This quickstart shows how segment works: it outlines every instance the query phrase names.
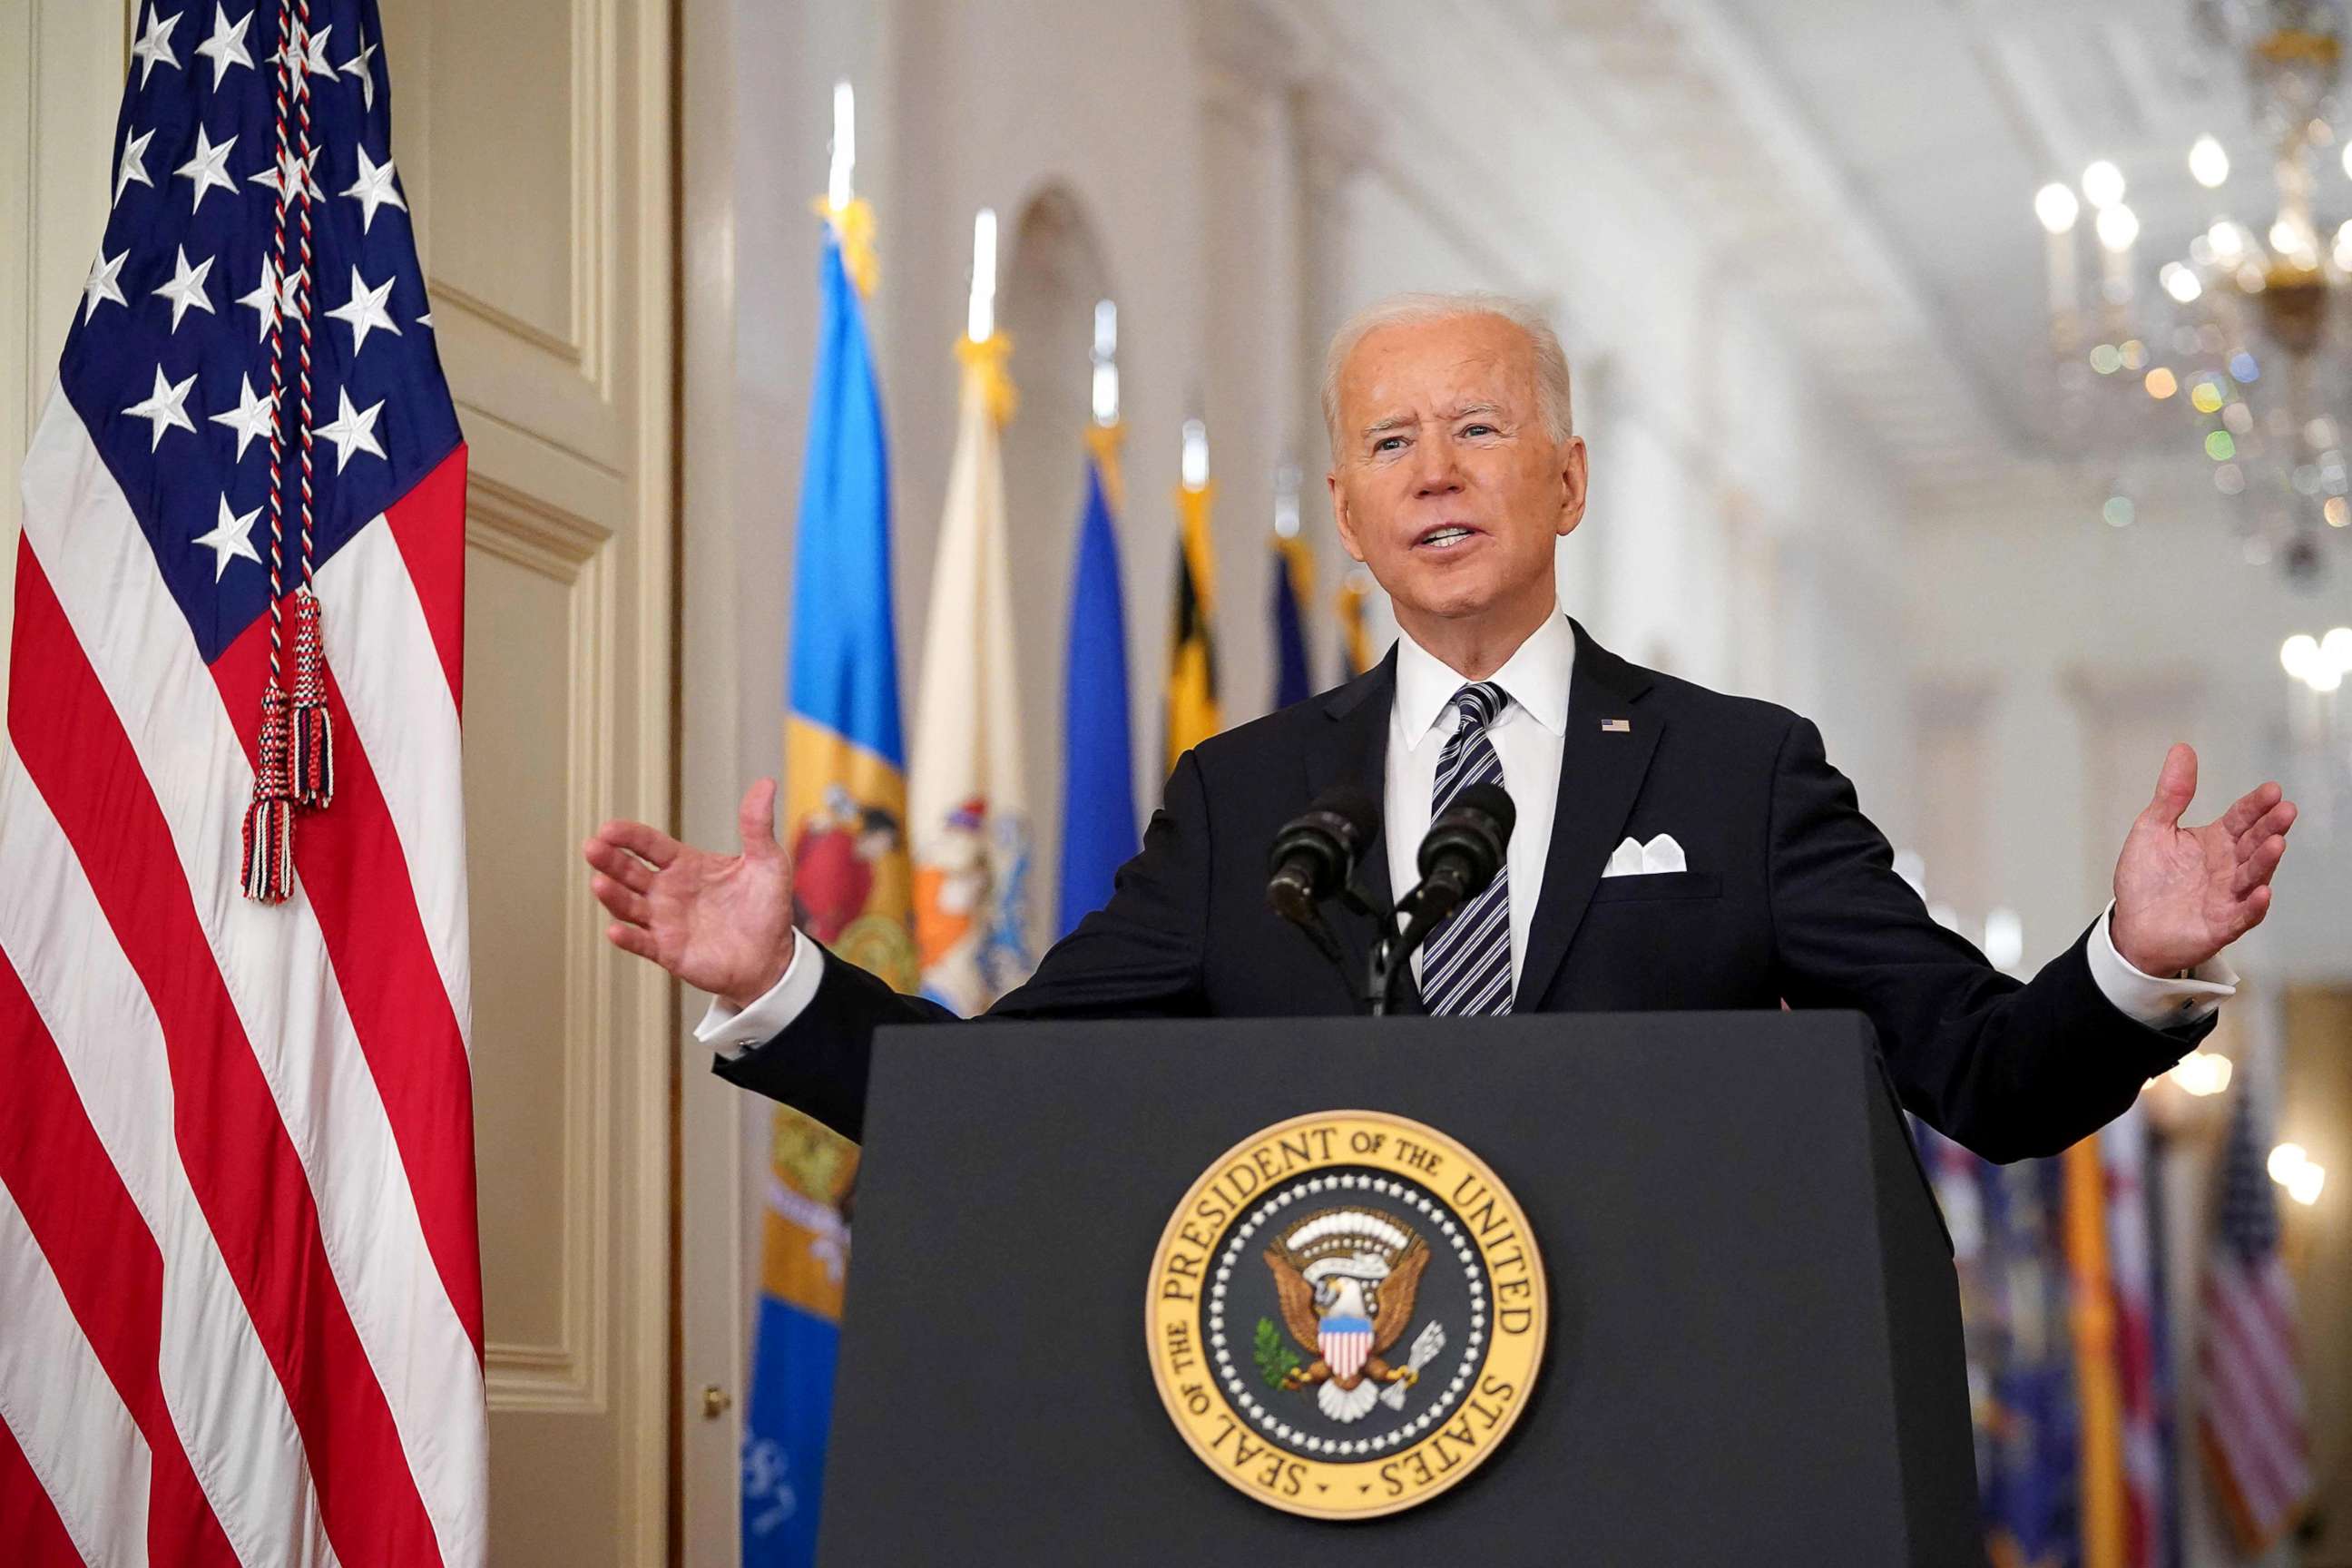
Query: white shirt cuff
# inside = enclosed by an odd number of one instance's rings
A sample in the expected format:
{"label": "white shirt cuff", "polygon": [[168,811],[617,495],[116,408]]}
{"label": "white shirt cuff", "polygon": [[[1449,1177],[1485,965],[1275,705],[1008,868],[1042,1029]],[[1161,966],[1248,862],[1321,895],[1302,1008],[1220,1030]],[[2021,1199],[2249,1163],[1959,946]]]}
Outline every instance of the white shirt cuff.
{"label": "white shirt cuff", "polygon": [[2112,1004],[2134,1020],[2160,1030],[2198,1024],[2217,1011],[2221,1000],[2235,994],[2239,976],[2220,953],[2190,972],[2188,978],[2158,978],[2143,973],[2120,955],[2109,932],[2114,902],[2110,901],[2085,948],[2094,982]]}
{"label": "white shirt cuff", "polygon": [[778,1035],[805,1010],[818,988],[823,970],[823,955],[816,943],[795,927],[793,954],[778,983],[740,1012],[715,996],[694,1034],[698,1042],[710,1047],[721,1059],[731,1060]]}

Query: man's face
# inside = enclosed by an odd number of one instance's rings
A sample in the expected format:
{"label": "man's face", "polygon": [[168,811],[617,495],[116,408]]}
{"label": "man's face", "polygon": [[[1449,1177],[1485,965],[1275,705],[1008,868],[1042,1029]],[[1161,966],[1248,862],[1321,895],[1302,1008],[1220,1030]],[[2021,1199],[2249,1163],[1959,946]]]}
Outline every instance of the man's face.
{"label": "man's face", "polygon": [[1555,602],[1554,543],[1578,525],[1585,500],[1586,458],[1580,437],[1555,444],[1542,418],[1532,344],[1519,329],[1499,317],[1470,315],[1429,323],[1385,327],[1364,337],[1346,361],[1339,382],[1339,442],[1328,480],[1341,542],[1390,594],[1402,620],[1541,617]]}

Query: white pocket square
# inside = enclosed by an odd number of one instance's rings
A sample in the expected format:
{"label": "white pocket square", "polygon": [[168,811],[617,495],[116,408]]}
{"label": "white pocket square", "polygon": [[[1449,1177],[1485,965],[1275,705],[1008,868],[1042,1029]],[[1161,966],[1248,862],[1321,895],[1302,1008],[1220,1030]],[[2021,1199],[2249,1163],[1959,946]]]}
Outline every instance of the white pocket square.
{"label": "white pocket square", "polygon": [[1678,872],[1687,870],[1686,859],[1682,847],[1669,834],[1659,834],[1644,844],[1628,836],[1613,851],[1602,874],[1604,878],[1620,876]]}

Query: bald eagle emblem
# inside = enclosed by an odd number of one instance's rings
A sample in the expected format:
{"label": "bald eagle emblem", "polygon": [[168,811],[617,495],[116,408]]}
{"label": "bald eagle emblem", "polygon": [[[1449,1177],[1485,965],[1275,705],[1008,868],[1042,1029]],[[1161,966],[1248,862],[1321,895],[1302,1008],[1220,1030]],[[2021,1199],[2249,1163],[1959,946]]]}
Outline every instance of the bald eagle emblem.
{"label": "bald eagle emblem", "polygon": [[1319,1408],[1331,1420],[1352,1423],[1369,1414],[1376,1401],[1400,1411],[1422,1368],[1443,1350],[1446,1336],[1433,1319],[1422,1328],[1403,1365],[1384,1360],[1408,1325],[1430,1249],[1412,1228],[1382,1214],[1358,1207],[1324,1209],[1303,1217],[1281,1234],[1262,1256],[1272,1273],[1282,1318],[1290,1334],[1314,1359],[1284,1373],[1284,1390],[1315,1389]]}

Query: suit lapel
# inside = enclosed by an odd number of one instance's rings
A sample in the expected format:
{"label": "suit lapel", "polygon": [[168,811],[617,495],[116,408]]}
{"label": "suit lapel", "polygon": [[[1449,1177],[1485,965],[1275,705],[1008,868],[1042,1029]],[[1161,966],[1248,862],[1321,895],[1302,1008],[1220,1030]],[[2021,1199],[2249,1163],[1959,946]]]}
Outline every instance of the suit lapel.
{"label": "suit lapel", "polygon": [[[1321,699],[1328,722],[1308,748],[1306,762],[1308,799],[1342,782],[1362,789],[1374,802],[1383,802],[1387,743],[1395,685],[1396,649],[1392,644],[1386,657],[1367,672]],[[1376,928],[1374,921],[1335,902],[1326,906],[1327,918],[1348,959],[1349,995],[1359,994]],[[1358,879],[1375,906],[1384,906],[1392,900],[1384,820],[1362,863]]]}
{"label": "suit lapel", "polygon": [[[1663,717],[1638,702],[1652,683],[1650,674],[1600,647],[1571,616],[1576,646],[1559,789],[1550,842],[1514,1005],[1517,1010],[1538,1011],[1583,918],[1612,848],[1620,842],[1663,729]],[[1626,721],[1623,731],[1602,728],[1610,721]]]}

